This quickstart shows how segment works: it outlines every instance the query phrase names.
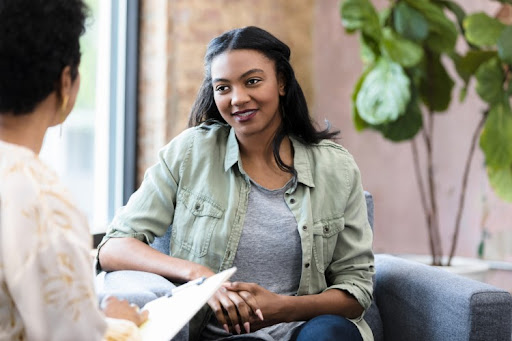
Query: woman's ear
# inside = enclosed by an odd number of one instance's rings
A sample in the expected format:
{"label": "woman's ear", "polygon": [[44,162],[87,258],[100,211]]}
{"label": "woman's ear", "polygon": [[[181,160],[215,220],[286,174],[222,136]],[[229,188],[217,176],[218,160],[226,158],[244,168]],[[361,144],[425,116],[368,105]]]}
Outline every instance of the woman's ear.
{"label": "woman's ear", "polygon": [[62,123],[70,113],[75,104],[76,99],[80,84],[80,75],[77,71],[77,73],[73,80],[72,74],[72,70],[70,66],[65,66],[61,72],[60,78],[59,78],[56,91],[57,103],[56,103],[59,114],[59,119],[58,123]]}
{"label": "woman's ear", "polygon": [[285,89],[286,83],[283,75],[281,74],[279,74],[278,77],[278,84],[279,94],[280,96],[284,96],[286,94]]}
{"label": "woman's ear", "polygon": [[68,99],[71,95],[73,82],[71,75],[71,67],[67,66],[62,70],[61,75],[59,81],[59,87],[57,90],[58,97],[62,100],[62,99],[68,97]]}

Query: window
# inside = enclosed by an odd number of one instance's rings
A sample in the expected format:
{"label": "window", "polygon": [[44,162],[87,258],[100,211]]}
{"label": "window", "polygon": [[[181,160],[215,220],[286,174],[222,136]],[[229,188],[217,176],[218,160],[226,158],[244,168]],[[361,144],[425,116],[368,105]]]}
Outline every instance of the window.
{"label": "window", "polygon": [[91,10],[86,32],[81,41],[82,58],[80,67],[81,85],[75,106],[71,114],[62,126],[49,129],[41,151],[41,159],[54,168],[68,188],[77,205],[87,216],[92,234],[103,233],[118,207],[122,206],[133,191],[135,185],[136,115],[138,8],[138,1],[128,0],[86,0]]}

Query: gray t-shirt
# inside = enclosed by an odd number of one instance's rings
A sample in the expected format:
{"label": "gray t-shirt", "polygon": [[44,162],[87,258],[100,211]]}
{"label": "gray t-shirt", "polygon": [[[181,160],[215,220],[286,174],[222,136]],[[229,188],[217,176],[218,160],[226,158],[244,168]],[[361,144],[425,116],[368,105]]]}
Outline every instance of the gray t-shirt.
{"label": "gray t-shirt", "polygon": [[[285,295],[293,295],[297,292],[300,280],[302,257],[301,243],[295,218],[284,200],[284,194],[291,186],[294,180],[290,180],[284,187],[276,190],[269,190],[251,181],[251,188],[248,200],[248,207],[243,230],[234,261],[237,271],[232,277],[230,281],[254,282],[272,292]],[[289,340],[296,328],[304,322],[280,323],[250,334],[256,338],[269,341],[280,340]],[[231,339],[217,322],[214,315],[208,325],[203,332],[201,339],[208,340]]]}

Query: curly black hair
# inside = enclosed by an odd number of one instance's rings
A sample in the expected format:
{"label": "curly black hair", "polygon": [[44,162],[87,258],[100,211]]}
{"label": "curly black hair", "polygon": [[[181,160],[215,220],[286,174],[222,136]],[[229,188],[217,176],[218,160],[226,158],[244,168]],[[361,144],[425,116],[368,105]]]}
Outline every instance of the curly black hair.
{"label": "curly black hair", "polygon": [[59,89],[59,81],[62,71],[66,66],[70,66],[72,80],[76,78],[81,57],[79,39],[85,31],[85,22],[90,10],[82,0],[0,0],[0,114],[5,113],[20,115],[33,111],[37,104],[43,100],[52,92]]}

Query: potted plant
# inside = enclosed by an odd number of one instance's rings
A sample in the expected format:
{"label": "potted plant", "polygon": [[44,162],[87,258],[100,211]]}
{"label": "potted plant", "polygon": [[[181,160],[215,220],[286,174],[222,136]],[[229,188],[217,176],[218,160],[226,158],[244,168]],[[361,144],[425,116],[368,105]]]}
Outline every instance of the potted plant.
{"label": "potted plant", "polygon": [[[512,86],[512,25],[480,12],[468,15],[456,1],[444,0],[404,0],[390,1],[388,7],[378,12],[369,0],[343,0],[340,11],[343,26],[348,33],[358,33],[364,69],[353,90],[352,101],[352,119],[357,130],[372,129],[381,133],[384,138],[396,142],[411,141],[417,181],[428,230],[429,242],[433,265],[450,265],[455,253],[464,205],[467,182],[472,157],[478,143],[485,157],[488,179],[496,194],[504,200],[512,202],[512,112],[511,108]],[[441,246],[432,144],[434,122],[438,114],[447,111],[455,97],[463,101],[473,78],[478,95],[487,105],[487,110],[474,113],[481,116],[472,137],[468,142],[468,153],[462,178],[462,183],[454,227],[454,233],[447,262],[443,264],[443,253]],[[451,61],[464,84],[457,97],[454,93],[454,82],[444,66]],[[418,141],[424,143],[426,152],[426,176],[423,180],[417,145]],[[456,52],[455,45],[459,37],[465,41],[465,52]],[[506,10],[511,8],[512,0],[500,0]],[[422,139],[414,139],[419,133]]]}

